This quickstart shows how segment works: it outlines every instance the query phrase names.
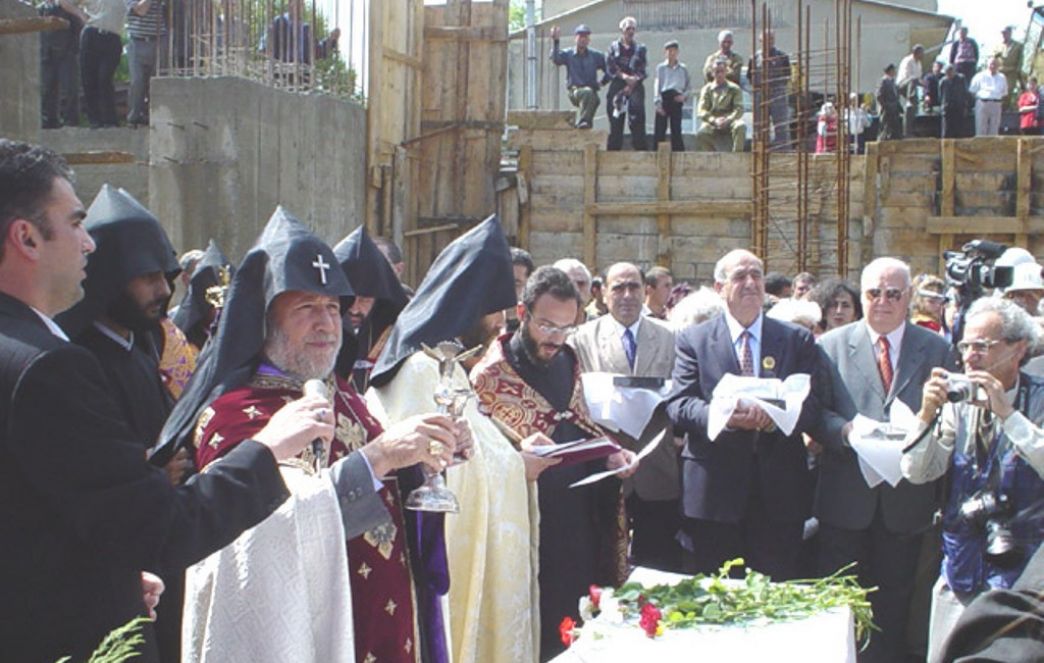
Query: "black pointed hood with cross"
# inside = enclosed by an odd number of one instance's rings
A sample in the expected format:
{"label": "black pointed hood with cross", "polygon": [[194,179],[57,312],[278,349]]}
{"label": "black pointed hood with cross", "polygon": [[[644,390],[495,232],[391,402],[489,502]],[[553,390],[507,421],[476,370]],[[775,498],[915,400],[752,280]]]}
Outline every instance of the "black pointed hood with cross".
{"label": "black pointed hood with cross", "polygon": [[[283,208],[278,207],[257,241],[236,269],[215,334],[202,353],[196,371],[162,431],[152,457],[153,463],[162,464],[189,441],[200,413],[219,396],[248,382],[259,365],[265,338],[265,318],[270,305],[280,294],[291,291],[302,291],[340,297],[342,311],[346,311],[353,298],[353,291],[329,246]],[[354,344],[354,337],[349,329],[344,331],[343,342]]]}
{"label": "black pointed hood with cross", "polygon": [[493,215],[448,245],[437,257],[410,302],[400,314],[391,335],[371,375],[371,385],[378,386],[388,383],[409,356],[422,349],[422,343],[433,347],[440,342],[458,338],[473,327],[482,316],[513,307],[517,301],[510,250],[497,216]]}
{"label": "black pointed hood with cross", "polygon": [[[334,254],[357,296],[374,298],[374,305],[356,335],[358,345],[354,353],[348,353],[350,346],[344,346],[338,360],[338,373],[343,374],[352,373],[355,384],[360,393],[364,391],[372,365],[367,357],[381,337],[394,323],[409,301],[409,296],[386,258],[369,236],[364,226],[360,226],[334,247]],[[350,317],[346,314],[343,319],[344,328],[350,328]]]}
{"label": "black pointed hood with cross", "polygon": [[88,209],[84,224],[96,245],[96,250],[89,256],[84,285],[84,298],[72,308],[56,317],[56,321],[71,338],[77,337],[90,323],[108,310],[109,306],[121,296],[129,282],[136,277],[157,272],[163,272],[169,281],[173,281],[181,271],[174,248],[158,219],[126,190],[105,183]]}
{"label": "black pointed hood with cross", "polygon": [[172,321],[195,346],[202,348],[210,330],[203,328],[211,325],[214,306],[208,293],[211,288],[229,287],[235,268],[212,238],[203,255],[196,264],[182,302],[172,316]]}

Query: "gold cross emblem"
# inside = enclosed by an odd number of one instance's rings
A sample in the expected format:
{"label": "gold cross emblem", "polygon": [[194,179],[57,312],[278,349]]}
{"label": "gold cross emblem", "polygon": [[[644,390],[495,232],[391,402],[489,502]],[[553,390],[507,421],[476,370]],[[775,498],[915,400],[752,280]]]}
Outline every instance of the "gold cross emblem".
{"label": "gold cross emblem", "polygon": [[216,449],[224,441],[224,437],[219,434],[215,432],[211,437],[208,443],[209,446]]}
{"label": "gold cross emblem", "polygon": [[372,572],[372,568],[368,566],[364,561],[356,572],[360,575],[365,579],[368,579],[369,574]]}
{"label": "gold cross emblem", "polygon": [[384,609],[390,616],[394,616],[395,611],[398,607],[392,599],[389,599]]}
{"label": "gold cross emblem", "polygon": [[256,406],[251,405],[250,407],[243,409],[243,413],[251,420],[253,420],[263,414]]}

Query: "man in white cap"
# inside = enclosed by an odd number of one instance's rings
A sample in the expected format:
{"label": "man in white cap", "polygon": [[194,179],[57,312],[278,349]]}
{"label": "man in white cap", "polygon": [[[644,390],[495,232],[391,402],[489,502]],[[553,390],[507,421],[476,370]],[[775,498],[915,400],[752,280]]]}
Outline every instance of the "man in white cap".
{"label": "man in white cap", "polygon": [[1015,302],[1033,317],[1039,315],[1039,308],[1041,300],[1044,296],[1044,280],[1041,267],[1037,262],[1025,262],[1013,266],[1013,279],[1011,285],[1003,289],[1002,296]]}
{"label": "man in white cap", "polygon": [[707,56],[703,70],[706,83],[713,82],[713,67],[720,59],[726,62],[726,79],[740,86],[740,79],[744,63],[743,58],[733,50],[734,38],[732,31],[722,30],[718,36],[719,49]]}

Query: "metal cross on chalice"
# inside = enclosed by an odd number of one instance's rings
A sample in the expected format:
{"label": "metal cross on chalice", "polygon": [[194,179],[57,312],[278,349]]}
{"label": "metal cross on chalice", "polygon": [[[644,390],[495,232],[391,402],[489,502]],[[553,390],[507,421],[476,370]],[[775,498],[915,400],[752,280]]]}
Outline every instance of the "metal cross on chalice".
{"label": "metal cross on chalice", "polygon": [[[437,361],[439,369],[439,379],[433,396],[438,412],[456,418],[463,416],[466,404],[473,394],[470,386],[456,384],[454,377],[457,365],[482,351],[482,345],[464,351],[463,346],[455,341],[444,341],[432,348],[422,343],[422,348],[425,354]],[[442,472],[432,472],[425,467],[425,482],[409,494],[405,502],[405,507],[412,510],[434,512],[460,513],[459,502],[453,492],[446,486]],[[465,456],[455,452],[453,465],[467,460]]]}

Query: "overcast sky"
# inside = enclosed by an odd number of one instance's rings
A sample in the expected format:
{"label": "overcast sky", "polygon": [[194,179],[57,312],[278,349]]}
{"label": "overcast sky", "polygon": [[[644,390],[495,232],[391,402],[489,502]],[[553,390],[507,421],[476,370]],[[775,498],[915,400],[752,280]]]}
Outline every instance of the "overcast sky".
{"label": "overcast sky", "polygon": [[[938,0],[938,12],[957,17],[969,28],[969,35],[977,40],[982,46],[991,48],[1000,41],[1000,30],[1006,25],[1013,25],[1015,29],[1015,38],[1022,40],[1031,13],[1027,6],[1027,0]],[[1036,5],[1042,4],[1041,0],[1035,0]]]}

